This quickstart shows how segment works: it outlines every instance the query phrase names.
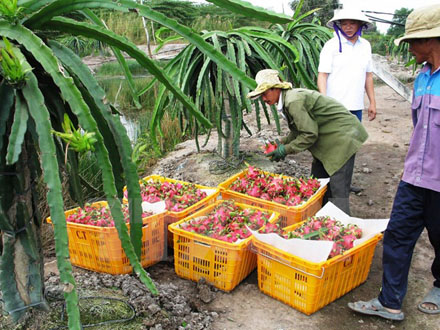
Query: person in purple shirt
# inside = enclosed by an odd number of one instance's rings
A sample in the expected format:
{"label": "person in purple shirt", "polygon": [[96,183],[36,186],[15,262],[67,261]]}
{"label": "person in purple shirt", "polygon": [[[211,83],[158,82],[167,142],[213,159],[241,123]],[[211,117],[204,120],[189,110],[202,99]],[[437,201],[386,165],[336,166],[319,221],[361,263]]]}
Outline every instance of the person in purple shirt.
{"label": "person in purple shirt", "polygon": [[440,314],[440,4],[414,10],[408,17],[405,26],[405,35],[394,42],[398,45],[403,41],[408,42],[410,51],[415,57],[416,62],[424,65],[414,84],[413,99],[411,108],[414,128],[404,166],[404,172],[398,187],[392,209],[389,223],[384,234],[383,247],[383,268],[382,287],[378,297],[366,302],[360,301],[347,304],[351,309],[360,313],[379,316],[391,320],[403,320],[402,303],[407,290],[409,269],[415,245],[423,230],[427,229],[429,240],[434,249],[434,258],[431,269],[434,279],[433,286],[418,306],[419,311],[430,314]]}

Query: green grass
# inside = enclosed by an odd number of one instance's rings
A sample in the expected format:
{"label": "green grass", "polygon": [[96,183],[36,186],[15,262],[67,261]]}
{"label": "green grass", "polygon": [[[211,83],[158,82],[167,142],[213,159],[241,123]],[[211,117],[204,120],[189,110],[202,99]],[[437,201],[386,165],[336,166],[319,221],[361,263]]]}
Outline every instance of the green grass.
{"label": "green grass", "polygon": [[143,130],[134,147],[132,159],[136,165],[139,173],[142,176],[147,173],[149,168],[155,164],[161,156],[161,153],[165,154],[168,152],[172,151],[177,144],[183,141],[188,137],[182,133],[182,132],[177,118],[172,118],[167,114],[165,114],[161,123],[162,135],[157,136],[158,144],[159,142],[160,154],[155,148],[152,142],[149,131],[149,127]]}
{"label": "green grass", "polygon": [[[108,28],[117,34],[125,37],[136,44],[146,44],[147,41],[141,17],[134,13],[126,13],[115,11],[101,11],[99,15],[100,19],[104,20],[105,23]],[[150,33],[150,38],[151,36],[151,30]]]}
{"label": "green grass", "polygon": [[[128,298],[123,296],[120,290],[113,290],[102,288],[98,291],[88,291],[85,293],[80,293],[80,297],[109,297],[109,299],[103,298],[83,299],[79,299],[80,316],[83,326],[100,323],[105,323],[94,326],[88,326],[87,329],[113,330],[118,329],[138,330],[143,328],[143,316],[134,317],[133,320],[121,322],[112,322],[112,320],[117,320],[128,319],[133,316],[133,312],[125,302]],[[64,310],[64,315],[62,315],[62,307],[63,301],[59,300],[49,300],[51,309],[49,313],[41,312],[37,312],[35,319],[44,318],[44,322],[40,320],[38,329],[44,330],[55,329],[62,329],[67,326],[67,316]],[[14,329],[21,330],[32,328],[32,324],[27,323]],[[33,319],[28,321],[32,323]]]}
{"label": "green grass", "polygon": [[[96,71],[95,75],[98,79],[107,76],[111,76],[124,75],[124,73],[120,66],[118,62],[114,61],[115,62],[110,62],[102,64]],[[133,76],[142,76],[149,75],[148,70],[141,66],[137,61],[133,60],[127,60],[127,64]]]}
{"label": "green grass", "polygon": [[[123,76],[105,76],[106,80],[104,77],[98,78],[99,83],[106,93],[106,98],[119,109],[124,113],[128,111],[132,111],[135,107],[128,83]],[[154,107],[154,89],[152,89],[140,97],[140,102],[144,111],[148,111]],[[138,91],[147,85],[151,80],[153,76],[148,76],[134,79],[135,89]]]}
{"label": "green grass", "polygon": [[[162,13],[168,17],[174,19],[180,23],[189,27],[198,32],[205,30],[217,30],[226,31],[236,27],[253,25],[256,26],[268,27],[269,23],[232,13],[226,9],[221,8],[211,4],[207,5],[194,4],[189,1],[174,1],[164,0],[151,2],[145,1],[144,4],[151,6],[154,10]],[[100,10],[97,14],[101,20],[103,20],[108,28],[116,33],[125,37],[136,44],[147,44],[147,39],[142,20],[136,13],[115,12],[104,10]],[[155,33],[161,26],[148,20],[146,20],[146,26],[151,41],[155,43]],[[163,37],[169,36],[166,33]]]}

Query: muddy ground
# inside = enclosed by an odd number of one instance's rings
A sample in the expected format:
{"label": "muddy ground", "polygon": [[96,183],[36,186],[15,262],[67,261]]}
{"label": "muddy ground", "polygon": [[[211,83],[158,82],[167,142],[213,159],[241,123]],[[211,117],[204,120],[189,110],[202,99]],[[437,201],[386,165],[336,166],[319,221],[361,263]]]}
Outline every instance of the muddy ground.
{"label": "muddy ground", "polygon": [[[308,316],[279,301],[267,296],[258,290],[256,269],[230,293],[220,291],[204,283],[196,283],[179,278],[175,273],[172,253],[163,261],[147,269],[161,292],[160,297],[152,297],[134,276],[114,276],[95,273],[73,267],[80,295],[115,296],[131,302],[136,309],[137,317],[131,322],[94,327],[96,329],[198,329],[228,330],[243,329],[263,330],[314,329],[420,329],[433,330],[439,328],[440,315],[434,316],[423,314],[417,310],[417,305],[427,291],[431,288],[433,279],[430,270],[433,251],[424,232],[416,247],[409,279],[408,293],[403,308],[407,319],[399,323],[355,314],[348,309],[347,303],[361,299],[367,300],[377,295],[381,284],[381,262],[382,246],[380,241],[377,247],[368,279],[365,283],[313,314]],[[363,218],[388,218],[395,192],[400,176],[412,129],[409,104],[384,84],[375,87],[378,107],[377,119],[371,122],[363,121],[370,138],[357,154],[353,183],[363,189],[362,193],[350,195],[352,215]],[[182,144],[145,174],[157,174],[210,186],[215,186],[242,168],[238,167],[222,174],[214,174],[219,168],[220,160],[214,153],[217,139],[213,136],[201,153],[196,153],[194,144],[191,140]],[[311,157],[308,152],[288,157],[284,162],[272,163],[266,160],[260,150],[264,138],[273,138],[277,135],[275,127],[264,125],[262,132],[256,132],[253,116],[249,115],[244,118],[256,133],[250,137],[243,133],[241,148],[247,162],[268,171],[290,175],[309,175]],[[35,312],[21,327],[21,329],[52,329],[58,324],[55,316]],[[46,259],[46,286],[53,296],[59,293],[58,279],[53,254],[49,252]],[[0,317],[0,326],[13,329]],[[50,304],[54,309],[59,308],[60,302]]]}

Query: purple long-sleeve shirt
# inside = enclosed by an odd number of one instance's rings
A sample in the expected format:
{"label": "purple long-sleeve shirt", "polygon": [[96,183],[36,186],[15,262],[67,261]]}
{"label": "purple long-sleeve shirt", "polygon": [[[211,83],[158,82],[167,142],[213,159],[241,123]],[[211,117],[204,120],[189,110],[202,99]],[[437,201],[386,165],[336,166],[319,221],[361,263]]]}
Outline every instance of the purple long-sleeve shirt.
{"label": "purple long-sleeve shirt", "polygon": [[440,68],[431,74],[431,66],[426,64],[416,79],[414,86],[413,100],[411,108],[414,128],[405,162],[402,180],[416,186],[440,192]]}

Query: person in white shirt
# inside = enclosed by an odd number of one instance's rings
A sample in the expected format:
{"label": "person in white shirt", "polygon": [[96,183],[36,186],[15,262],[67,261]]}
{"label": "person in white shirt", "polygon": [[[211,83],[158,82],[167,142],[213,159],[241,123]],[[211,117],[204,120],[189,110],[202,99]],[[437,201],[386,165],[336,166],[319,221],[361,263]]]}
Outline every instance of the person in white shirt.
{"label": "person in white shirt", "polygon": [[[372,65],[371,45],[367,40],[361,37],[362,31],[372,28],[373,24],[361,11],[352,8],[336,10],[334,16],[326,25],[335,30],[335,36],[326,42],[320,53],[320,61],[318,69],[318,76],[317,83],[319,92],[325,95],[333,98],[340,102],[353,114],[362,122],[362,111],[364,108],[364,99],[365,91],[369,100],[368,117],[370,121],[375,119],[376,115],[376,105],[373,82]],[[351,186],[352,192],[358,192],[363,189]]]}

